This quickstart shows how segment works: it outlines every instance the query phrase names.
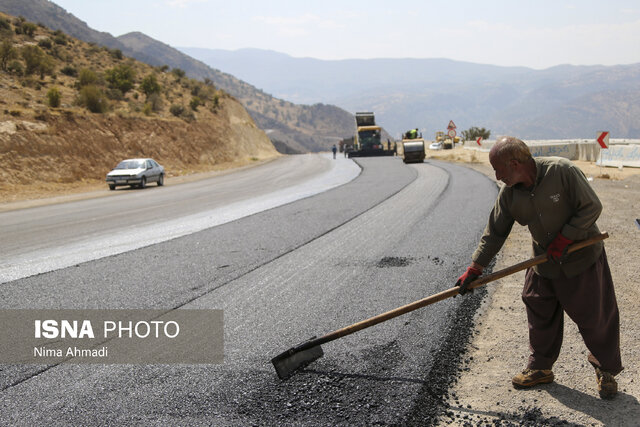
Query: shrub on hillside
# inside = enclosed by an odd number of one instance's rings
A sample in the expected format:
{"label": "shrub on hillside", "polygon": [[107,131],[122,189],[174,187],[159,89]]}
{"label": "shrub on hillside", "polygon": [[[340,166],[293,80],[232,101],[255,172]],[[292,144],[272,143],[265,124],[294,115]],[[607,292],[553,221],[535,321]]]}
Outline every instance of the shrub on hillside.
{"label": "shrub on hillside", "polygon": [[54,43],[58,44],[59,45],[67,45],[68,41],[66,34],[64,33],[60,30],[56,30],[54,33],[54,40],[53,38]]}
{"label": "shrub on hillside", "polygon": [[8,66],[10,61],[16,59],[18,55],[17,50],[13,46],[10,40],[4,40],[0,45],[0,68],[4,71],[8,71]]}
{"label": "shrub on hillside", "polygon": [[105,72],[105,78],[111,87],[118,89],[124,94],[133,88],[134,84],[135,74],[135,70],[131,66],[122,64],[110,69]]}
{"label": "shrub on hillside", "polygon": [[57,87],[52,87],[47,93],[48,105],[53,108],[56,108],[60,106],[61,97],[61,93]]}
{"label": "shrub on hillside", "polygon": [[0,18],[0,30],[9,30],[11,29],[11,25],[9,21],[8,20],[1,17]]}
{"label": "shrub on hillside", "polygon": [[94,85],[88,85],[83,87],[80,91],[78,102],[81,105],[85,107],[90,111],[94,113],[103,113],[109,110],[109,102],[105,94],[102,89]]}
{"label": "shrub on hillside", "polygon": [[108,51],[112,57],[119,60],[123,59],[123,54],[121,50],[119,49],[112,49]]}
{"label": "shrub on hillside", "polygon": [[185,71],[179,68],[173,68],[171,71],[171,72],[176,78],[178,80],[182,79],[186,74]]}
{"label": "shrub on hillside", "polygon": [[60,72],[65,75],[72,77],[76,77],[78,75],[78,71],[73,66],[67,65],[61,69]]}
{"label": "shrub on hillside", "polygon": [[39,46],[27,45],[21,48],[21,54],[25,62],[25,74],[28,75],[38,72],[43,79],[45,74],[52,74],[54,69],[54,60],[41,49]]}
{"label": "shrub on hillside", "polygon": [[77,84],[80,88],[85,86],[92,85],[96,85],[99,80],[97,73],[89,69],[84,68],[80,70]]}
{"label": "shrub on hillside", "polygon": [[150,74],[145,77],[142,81],[140,85],[140,89],[148,98],[152,94],[161,92],[161,87],[157,80],[155,74]]}
{"label": "shrub on hillside", "polygon": [[190,107],[193,111],[197,111],[198,108],[201,104],[202,106],[202,100],[198,97],[196,96],[192,98],[189,105],[190,105]]}
{"label": "shrub on hillside", "polygon": [[32,38],[37,28],[37,25],[33,23],[18,19],[18,21],[14,22],[14,30],[16,34],[24,34]]}
{"label": "shrub on hillside", "polygon": [[220,95],[217,93],[215,93],[212,100],[212,106],[211,111],[215,113],[218,109],[220,105]]}
{"label": "shrub on hillside", "polygon": [[150,105],[152,111],[155,112],[160,112],[164,106],[164,103],[162,97],[159,93],[152,93],[147,97],[147,101],[146,105]]}
{"label": "shrub on hillside", "polygon": [[39,46],[46,49],[51,49],[53,45],[51,39],[47,38],[46,39],[42,39],[38,42],[38,46]]}
{"label": "shrub on hillside", "polygon": [[24,74],[24,68],[21,62],[16,60],[10,61],[7,67],[7,72],[8,72],[15,75],[20,76]]}
{"label": "shrub on hillside", "polygon": [[176,104],[172,104],[174,105],[171,105],[169,110],[171,113],[172,114],[177,117],[181,116],[185,111],[185,110],[184,106]]}
{"label": "shrub on hillside", "polygon": [[109,88],[105,93],[110,100],[117,100],[119,101],[124,99],[124,95],[121,90],[114,88]]}

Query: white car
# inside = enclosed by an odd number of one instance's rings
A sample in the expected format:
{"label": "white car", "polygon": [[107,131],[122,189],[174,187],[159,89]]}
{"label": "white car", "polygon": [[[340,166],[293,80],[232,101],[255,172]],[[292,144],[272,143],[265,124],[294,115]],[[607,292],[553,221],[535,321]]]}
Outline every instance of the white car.
{"label": "white car", "polygon": [[443,143],[441,142],[434,142],[430,144],[429,149],[434,150],[439,150],[443,148]]}
{"label": "white car", "polygon": [[148,182],[156,182],[158,186],[164,185],[164,177],[165,173],[164,168],[151,158],[139,158],[137,159],[129,159],[121,161],[112,171],[107,174],[106,181],[110,190],[115,190],[117,186],[125,186],[145,188]]}

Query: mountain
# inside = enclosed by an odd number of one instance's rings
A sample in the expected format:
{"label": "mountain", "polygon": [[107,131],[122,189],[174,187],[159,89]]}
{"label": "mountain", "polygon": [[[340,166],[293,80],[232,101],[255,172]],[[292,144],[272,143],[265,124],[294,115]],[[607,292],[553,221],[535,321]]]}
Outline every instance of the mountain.
{"label": "mountain", "polygon": [[0,86],[2,93],[0,119],[0,200],[13,200],[37,194],[49,195],[87,184],[104,184],[105,174],[124,158],[152,157],[165,166],[168,177],[237,166],[274,158],[279,155],[266,134],[258,128],[246,110],[235,98],[210,84],[163,70],[125,56],[108,48],[81,41],[61,32],[0,12],[0,34],[3,61],[0,68]]}
{"label": "mountain", "polygon": [[346,111],[335,106],[318,103],[311,105],[299,105],[276,98],[229,74],[221,72],[208,66],[169,46],[138,32],[134,32],[117,37],[121,42],[134,52],[134,57],[139,53],[153,57],[150,63],[155,65],[174,64],[196,78],[209,79],[217,86],[228,92],[241,101],[261,128],[265,130],[278,150],[287,153],[327,150],[341,139],[353,135],[355,124],[353,116]]}
{"label": "mountain", "polygon": [[637,100],[640,95],[640,64],[612,66],[578,66],[562,65],[543,70],[536,70],[524,67],[504,67],[441,59],[359,59],[328,61],[309,58],[296,58],[277,52],[255,49],[242,49],[233,51],[184,47],[180,50],[208,64],[212,64],[277,96],[295,102],[323,102],[337,105],[349,111],[374,110],[379,121],[395,136],[408,129],[418,127],[428,135],[445,128],[450,120],[454,120],[460,130],[475,126],[491,129],[493,135],[512,134],[528,139],[573,138],[593,138],[597,130],[608,130],[618,138],[639,138]]}
{"label": "mountain", "polygon": [[85,23],[54,3],[47,0],[0,0],[0,11],[17,16],[21,16],[33,22],[41,23],[54,30],[60,30],[79,39],[119,50],[126,55],[155,66],[166,66],[183,70],[190,78],[207,79],[217,86],[238,99],[245,107],[261,129],[265,130],[272,142],[281,153],[294,153],[328,150],[330,146],[345,137],[353,135],[354,121],[352,114],[338,107],[316,103],[312,105],[299,105],[276,98],[231,75],[212,68],[167,45],[138,32],[130,33],[117,38],[107,33],[95,31]]}

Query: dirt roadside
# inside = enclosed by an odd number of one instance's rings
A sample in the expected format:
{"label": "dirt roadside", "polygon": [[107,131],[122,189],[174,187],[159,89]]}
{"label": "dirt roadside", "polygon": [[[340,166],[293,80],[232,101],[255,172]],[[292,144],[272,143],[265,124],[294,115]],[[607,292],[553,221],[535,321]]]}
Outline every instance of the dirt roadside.
{"label": "dirt roadside", "polygon": [[[606,401],[599,398],[593,369],[587,360],[588,352],[574,323],[565,315],[565,331],[562,352],[554,368],[556,379],[554,383],[529,390],[520,391],[512,388],[511,377],[525,367],[528,355],[528,335],[525,309],[520,297],[524,276],[522,272],[489,284],[489,294],[476,318],[476,328],[458,380],[449,394],[449,407],[441,417],[440,425],[574,425],[597,426],[640,426],[640,381],[637,374],[640,367],[640,314],[637,307],[640,296],[640,272],[637,261],[640,257],[640,231],[633,222],[640,217],[640,168],[601,168],[589,162],[576,162],[591,181],[605,208],[598,222],[600,229],[610,233],[605,245],[615,285],[621,320],[621,348],[624,371],[616,377],[619,385],[619,394],[614,400]],[[530,238],[527,228],[516,225],[497,259],[496,271],[531,257]],[[448,152],[429,153],[428,157],[464,163],[495,180],[487,154],[459,149]]]}

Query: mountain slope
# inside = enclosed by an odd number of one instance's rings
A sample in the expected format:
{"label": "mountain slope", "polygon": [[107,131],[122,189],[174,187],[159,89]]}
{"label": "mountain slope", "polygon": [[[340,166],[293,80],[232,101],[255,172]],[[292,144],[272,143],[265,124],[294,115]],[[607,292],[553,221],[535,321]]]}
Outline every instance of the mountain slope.
{"label": "mountain slope", "polygon": [[[226,168],[277,157],[278,153],[265,133],[258,128],[248,113],[236,99],[206,83],[162,71],[147,64],[117,54],[110,49],[83,42],[64,34],[0,12],[0,35],[4,51],[13,53],[7,65],[0,68],[0,201],[29,197],[34,187],[49,195],[85,184],[103,184],[106,173],[124,158],[152,157],[165,166],[168,176]],[[199,94],[195,103],[194,92]]]}
{"label": "mountain slope", "polygon": [[134,32],[117,37],[120,41],[137,55],[139,52],[153,57],[152,64],[158,65],[167,64],[176,64],[190,75],[204,79],[209,79],[217,86],[230,93],[241,101],[261,128],[265,130],[276,146],[281,150],[287,150],[282,146],[283,142],[293,152],[316,151],[327,150],[332,144],[345,137],[352,136],[354,129],[354,120],[351,114],[335,106],[319,104],[309,105],[300,105],[278,99],[231,75],[209,67],[198,61],[169,46],[138,32]]}
{"label": "mountain slope", "polygon": [[[327,61],[309,58],[295,58],[277,52],[254,49],[231,51],[195,48],[179,48],[191,56],[201,59],[269,91],[275,95],[296,102],[318,101],[338,105],[350,111],[370,109],[376,112],[379,119],[396,137],[406,129],[419,127],[428,135],[445,127],[453,119],[460,130],[479,125],[491,129],[493,135],[511,133],[529,139],[593,137],[596,130],[608,129],[617,137],[638,138],[636,113],[633,108],[620,110],[619,105],[640,95],[640,64],[620,66],[557,66],[542,71],[521,67],[503,67],[440,59],[383,59]],[[598,105],[589,105],[596,100]]]}
{"label": "mountain slope", "polygon": [[20,15],[29,20],[41,23],[54,30],[59,29],[74,37],[106,46],[112,49],[120,49],[124,54],[149,64],[159,66],[166,65],[184,70],[189,77],[210,80],[217,86],[235,97],[244,105],[260,128],[265,130],[276,147],[282,152],[289,153],[328,150],[331,145],[344,137],[351,136],[354,130],[354,122],[352,114],[335,106],[323,105],[298,105],[278,99],[230,75],[211,68],[206,65],[167,45],[140,33],[130,33],[116,38],[107,33],[102,33],[89,28],[85,23],[52,2],[45,0],[0,0],[0,11],[15,15]]}

